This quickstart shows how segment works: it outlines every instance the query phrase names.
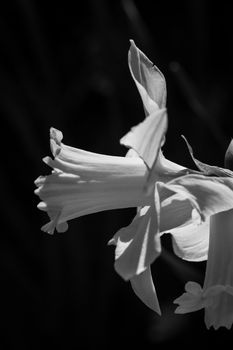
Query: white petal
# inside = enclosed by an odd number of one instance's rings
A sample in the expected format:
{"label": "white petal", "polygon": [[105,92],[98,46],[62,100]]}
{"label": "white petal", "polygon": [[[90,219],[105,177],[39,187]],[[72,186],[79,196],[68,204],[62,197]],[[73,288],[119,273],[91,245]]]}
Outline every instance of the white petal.
{"label": "white petal", "polygon": [[128,56],[129,69],[135,82],[142,99],[144,107],[146,111],[147,115],[155,111],[155,109],[162,108],[166,107],[166,84],[165,79],[163,75],[157,67],[146,57],[144,53],[137,48],[132,39],[131,44]]}
{"label": "white petal", "polygon": [[156,292],[152,278],[151,273],[150,267],[148,267],[145,271],[138,275],[133,276],[130,280],[133,289],[135,293],[142,301],[142,302],[154,311],[161,315],[161,312]]}
{"label": "white petal", "polygon": [[192,223],[181,227],[170,230],[173,240],[173,248],[176,255],[185,260],[197,262],[207,260],[208,255],[209,239],[209,221],[207,218],[206,222],[200,224],[196,223]]}
{"label": "white petal", "polygon": [[161,144],[167,129],[167,114],[165,109],[156,111],[146,118],[143,122],[132,128],[130,132],[126,134],[122,139],[121,137],[120,143],[126,146],[126,147],[133,148],[143,160],[150,169],[151,169],[156,161],[158,154],[160,150]]}
{"label": "white petal", "polygon": [[161,204],[160,213],[160,234],[168,233],[172,234],[174,252],[181,258],[190,261],[199,261],[206,260],[207,256],[209,240],[209,222],[208,218],[205,223],[201,223],[201,218],[199,213],[195,208],[196,204],[195,199],[190,193],[186,193],[181,190],[176,193],[171,192],[171,187],[169,184],[157,183],[158,190],[160,195]]}
{"label": "white petal", "polygon": [[184,176],[184,173],[183,172],[188,170],[188,169],[182,166],[167,159],[165,157],[162,152],[163,151],[160,151],[158,156],[157,165],[161,170],[162,171],[167,174],[171,173],[175,173],[176,171],[177,175],[178,175],[179,172],[181,177],[182,173]]}
{"label": "white petal", "polygon": [[183,195],[193,203],[194,207],[201,216],[202,220],[205,221],[209,217],[219,212],[225,211],[233,208],[233,178],[221,177],[207,177],[203,175],[188,175],[173,180],[165,185],[170,189],[178,193],[183,193]]}
{"label": "white petal", "polygon": [[[181,194],[177,193],[172,195],[168,193],[164,193],[166,188],[166,185],[159,183],[157,185],[159,192],[161,201],[160,218],[160,233],[172,232],[172,231],[177,229],[192,222],[192,218],[193,206],[192,200],[187,195],[186,197]],[[166,198],[163,197],[166,196]]]}
{"label": "white petal", "polygon": [[224,162],[225,168],[232,170],[233,170],[233,141],[232,139],[229,145],[225,154]]}
{"label": "white petal", "polygon": [[233,172],[230,170],[223,168],[206,164],[198,160],[194,157],[192,148],[185,137],[182,134],[182,136],[184,139],[188,148],[190,154],[194,162],[199,169],[206,175],[224,176],[228,176],[233,177]]}
{"label": "white petal", "polygon": [[158,219],[156,213],[155,206],[151,205],[143,216],[139,216],[137,215],[130,225],[117,233],[117,240],[115,270],[126,280],[145,271],[161,252],[160,240],[158,234]]}

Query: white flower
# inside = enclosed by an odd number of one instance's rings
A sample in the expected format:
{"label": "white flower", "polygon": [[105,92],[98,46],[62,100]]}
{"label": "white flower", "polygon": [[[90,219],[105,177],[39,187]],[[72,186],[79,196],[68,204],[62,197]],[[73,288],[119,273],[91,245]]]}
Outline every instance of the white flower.
{"label": "white flower", "polygon": [[[132,42],[129,52],[129,68],[140,94],[145,111],[146,117],[143,122],[133,128],[119,141],[130,149],[125,157],[108,156],[85,151],[62,144],[62,133],[54,128],[50,129],[50,140],[51,148],[54,160],[47,156],[44,160],[53,170],[51,175],[39,177],[36,181],[37,188],[36,193],[43,200],[37,207],[47,212],[50,218],[50,222],[41,228],[52,235],[55,229],[59,232],[64,232],[68,229],[67,221],[85,215],[111,209],[133,207],[137,207],[137,214],[129,226],[119,230],[108,244],[116,244],[115,255],[115,270],[126,280],[130,280],[133,289],[140,299],[149,307],[160,314],[160,309],[150,270],[150,266],[159,255],[161,251],[160,236],[168,232],[172,233],[174,250],[177,255],[186,260],[195,261],[206,260],[209,242],[209,223],[214,215],[233,208],[233,180],[228,172],[219,168],[206,166],[194,159],[202,173],[189,170],[166,159],[161,152],[161,148],[164,142],[167,128],[166,95],[166,84],[163,75]],[[195,304],[200,295],[200,287],[195,293]],[[210,178],[209,173],[216,176]]]}
{"label": "white flower", "polygon": [[[51,221],[41,229],[51,234],[56,230],[62,233],[68,229],[67,221],[85,215],[100,211],[118,208],[138,207],[138,214],[129,227],[120,230],[110,242],[116,244],[116,270],[125,279],[129,279],[137,295],[152,309],[160,313],[158,302],[150,271],[150,265],[160,253],[161,249],[160,245],[159,224],[160,220],[160,196],[166,197],[174,196],[173,200],[165,205],[172,212],[175,203],[179,203],[179,207],[182,212],[179,219],[171,220],[169,228],[189,222],[192,210],[191,206],[185,211],[181,200],[175,200],[174,192],[166,189],[159,193],[155,184],[159,181],[163,183],[189,172],[186,168],[171,162],[164,157],[161,151],[161,147],[164,142],[167,125],[166,98],[166,84],[163,75],[135,45],[132,40],[129,52],[129,68],[142,99],[146,117],[143,122],[131,129],[129,133],[120,140],[121,144],[129,148],[126,157],[119,157],[103,155],[85,151],[62,144],[62,133],[54,128],[50,129],[50,139],[51,149],[54,159],[47,157],[43,160],[54,169],[51,175],[39,177],[35,182],[38,188],[35,192],[43,200],[37,207],[47,212]],[[127,231],[127,239],[125,243],[122,237]],[[162,208],[161,214],[164,218],[164,212]],[[129,231],[132,239],[129,239]]]}

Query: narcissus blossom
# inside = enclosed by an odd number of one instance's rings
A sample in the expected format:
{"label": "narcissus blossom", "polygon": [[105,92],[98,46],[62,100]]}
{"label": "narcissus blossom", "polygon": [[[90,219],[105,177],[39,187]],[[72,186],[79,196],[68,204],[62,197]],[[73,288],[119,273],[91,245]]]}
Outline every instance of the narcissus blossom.
{"label": "narcissus blossom", "polygon": [[[56,230],[60,232],[66,231],[68,227],[67,221],[85,215],[111,209],[134,207],[138,208],[138,213],[130,226],[119,231],[109,244],[116,244],[116,269],[123,278],[130,281],[136,294],[152,309],[160,313],[158,302],[150,271],[150,265],[161,252],[159,232],[160,210],[160,196],[167,197],[174,196],[163,205],[168,207],[168,213],[172,213],[175,202],[181,204],[174,210],[182,212],[181,216],[167,221],[162,210],[162,216],[170,228],[190,221],[192,206],[183,211],[183,203],[173,191],[157,189],[154,184],[158,182],[164,183],[169,181],[173,178],[188,173],[189,170],[166,159],[161,152],[161,147],[164,142],[167,125],[166,96],[166,83],[163,75],[135,45],[132,40],[128,58],[130,71],[140,94],[143,104],[146,116],[143,122],[132,128],[119,142],[130,149],[125,157],[109,156],[85,151],[65,145],[62,141],[63,136],[61,132],[51,127],[50,132],[50,142],[53,159],[49,157],[44,158],[45,163],[49,165],[53,170],[51,175],[39,177],[35,182],[38,188],[35,192],[43,201],[38,204],[39,209],[46,211],[50,219],[49,223],[43,226],[42,230],[51,234]],[[127,240],[129,230],[132,236],[130,240],[124,241],[127,231]]]}
{"label": "narcissus blossom", "polygon": [[161,148],[164,144],[167,127],[166,92],[166,83],[163,75],[155,65],[131,41],[131,45],[128,56],[129,68],[142,100],[146,117],[140,124],[134,127],[120,140],[121,144],[129,148],[125,157],[112,156],[93,153],[68,146],[62,142],[63,136],[61,132],[51,127],[50,132],[50,141],[53,158],[47,157],[43,160],[53,169],[51,175],[39,177],[36,181],[37,188],[36,193],[41,199],[38,208],[48,213],[50,220],[41,230],[52,234],[56,230],[63,233],[68,227],[68,221],[81,216],[105,210],[120,208],[137,207],[137,213],[130,225],[119,230],[108,243],[116,245],[115,254],[115,269],[125,280],[129,280],[137,296],[149,307],[160,314],[160,309],[150,270],[150,266],[159,255],[161,251],[160,238],[162,234],[172,233],[174,252],[181,258],[191,261],[199,261],[207,259],[209,243],[209,228],[212,224],[213,218],[225,211],[233,209],[233,180],[228,172],[220,169],[220,173],[209,174],[210,169],[199,162],[200,171],[193,171],[170,161],[164,157]]}
{"label": "narcissus blossom", "polygon": [[[221,327],[231,328],[233,321],[233,214],[231,194],[229,192],[229,208],[223,208],[220,212],[210,216],[208,231],[209,231],[209,247],[205,278],[203,288],[197,282],[188,282],[185,287],[186,292],[174,301],[178,306],[175,312],[181,314],[196,311],[205,308],[205,321],[207,328],[214,327],[215,330]],[[228,196],[225,191],[227,187],[231,188],[233,173],[231,170],[208,165],[201,162],[194,158],[191,147],[188,144],[192,157],[196,164],[206,175],[218,176],[218,182],[221,177],[225,187],[223,194],[225,202]],[[232,151],[233,143],[231,142],[226,153],[225,160],[225,165],[229,167],[232,162]],[[219,197],[215,199],[222,203],[220,196],[220,187],[219,190]]]}

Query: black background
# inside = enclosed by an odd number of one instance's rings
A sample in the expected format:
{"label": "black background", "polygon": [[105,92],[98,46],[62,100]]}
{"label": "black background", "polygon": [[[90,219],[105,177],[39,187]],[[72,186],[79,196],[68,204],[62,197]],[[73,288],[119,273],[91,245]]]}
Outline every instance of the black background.
{"label": "black background", "polygon": [[53,126],[63,131],[64,143],[95,152],[123,156],[126,150],[117,142],[132,126],[143,120],[144,114],[140,98],[129,73],[127,59],[130,38],[160,69],[167,79],[169,126],[164,152],[167,158],[183,165],[193,166],[180,134],[184,134],[193,146],[196,157],[205,162],[222,166],[225,151],[232,136],[232,38],[232,13],[229,2],[214,2],[205,0],[161,1],[123,1],[91,0],[80,2],[59,2],[20,0],[0,3],[0,88],[1,148],[1,194],[0,291],[0,349],[17,349],[21,346],[31,349],[58,348],[72,349],[123,348],[141,346],[145,349],[163,348],[167,345],[180,347],[210,345],[222,345],[232,337],[232,330],[206,330],[202,311],[183,316],[175,315],[173,300],[182,293],[184,284],[190,279],[203,283],[205,263],[187,263],[173,256],[169,236],[162,238],[163,252],[153,265],[152,270],[163,314],[161,318],[143,305],[133,293],[129,283],[125,283],[114,271],[114,248],[106,245],[108,241],[119,228],[128,224],[134,215],[133,209],[111,211],[95,214],[72,221],[66,233],[49,236],[39,230],[48,218],[36,208],[39,199],[34,195],[34,181],[40,174],[48,174],[50,170],[40,159],[49,154],[49,128]]}

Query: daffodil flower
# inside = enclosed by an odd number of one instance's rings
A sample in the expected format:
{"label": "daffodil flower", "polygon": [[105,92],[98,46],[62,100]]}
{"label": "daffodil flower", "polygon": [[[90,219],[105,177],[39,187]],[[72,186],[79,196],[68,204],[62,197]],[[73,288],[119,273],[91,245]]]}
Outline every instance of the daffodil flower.
{"label": "daffodil flower", "polygon": [[225,173],[218,177],[210,177],[204,173],[202,168],[200,172],[193,171],[167,160],[163,155],[161,149],[164,143],[167,126],[166,97],[166,83],[163,75],[135,45],[132,40],[128,58],[130,71],[141,97],[146,116],[142,123],[133,127],[119,142],[129,148],[126,157],[108,156],[85,151],[62,144],[63,134],[52,127],[50,131],[50,138],[51,150],[54,158],[47,157],[43,160],[53,169],[52,174],[39,177],[36,181],[37,188],[36,193],[43,200],[38,204],[39,209],[46,211],[50,218],[50,222],[41,228],[52,235],[55,229],[59,232],[65,232],[68,227],[67,221],[85,215],[105,210],[120,208],[137,207],[137,213],[130,225],[119,230],[108,243],[116,245],[115,254],[115,269],[125,280],[129,280],[137,296],[150,308],[160,314],[161,313],[151,273],[150,266],[159,255],[161,251],[160,236],[168,232],[172,233],[174,250],[177,255],[184,259],[192,261],[201,261],[207,258],[209,242],[209,228],[210,217],[223,211],[233,209],[233,180]]}
{"label": "daffodil flower", "polygon": [[[62,143],[63,134],[52,127],[50,131],[50,142],[53,158],[45,157],[43,161],[53,169],[52,174],[45,176],[40,176],[35,182],[38,188],[35,192],[41,199],[38,208],[47,212],[51,221],[42,227],[43,231],[53,234],[55,229],[59,232],[65,232],[68,227],[67,221],[85,215],[111,209],[134,207],[138,208],[138,212],[132,223],[127,227],[119,231],[108,244],[116,244],[116,258],[115,267],[118,273],[126,280],[130,280],[135,292],[143,302],[159,314],[160,310],[150,270],[150,265],[161,252],[159,226],[166,221],[166,227],[170,229],[191,222],[192,214],[192,204],[184,210],[184,204],[187,200],[172,191],[162,187],[162,183],[166,183],[176,177],[189,173],[189,170],[166,159],[161,152],[161,147],[164,142],[167,125],[166,98],[166,83],[163,75],[136,46],[132,40],[128,58],[129,68],[142,100],[146,116],[143,122],[132,128],[119,142],[130,149],[125,157],[113,156],[98,154],[71,147]],[[164,203],[160,214],[161,198],[168,199]],[[172,215],[174,209],[178,215]],[[156,183],[161,183],[158,189]],[[167,218],[166,211],[171,218]]]}
{"label": "daffodil flower", "polygon": [[[223,201],[228,202],[225,208],[223,207],[213,215],[211,215],[206,229],[209,234],[209,247],[205,278],[203,288],[197,282],[188,282],[185,287],[185,293],[174,301],[178,306],[175,312],[180,314],[197,311],[203,308],[205,311],[205,323],[208,329],[212,326],[216,329],[222,327],[231,328],[233,321],[233,228],[233,204],[231,191],[232,189],[233,173],[231,170],[208,165],[201,162],[194,158],[192,148],[188,145],[192,158],[201,171],[208,176],[219,176],[210,178],[213,183],[217,180],[221,185],[218,191],[218,198],[216,198],[216,202],[223,204]],[[231,141],[225,156],[225,165],[230,167],[232,164],[232,150],[233,144]],[[211,187],[209,194],[206,194],[206,199],[212,191]]]}

